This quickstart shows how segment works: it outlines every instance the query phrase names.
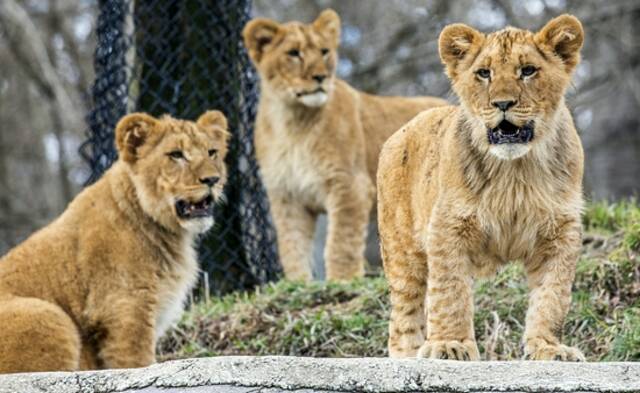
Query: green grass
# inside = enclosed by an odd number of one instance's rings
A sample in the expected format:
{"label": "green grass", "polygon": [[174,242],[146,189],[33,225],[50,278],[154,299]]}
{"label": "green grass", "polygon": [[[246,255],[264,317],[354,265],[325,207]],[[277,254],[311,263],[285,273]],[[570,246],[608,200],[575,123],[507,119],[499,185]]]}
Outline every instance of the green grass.
{"label": "green grass", "polygon": [[385,281],[381,278],[358,280],[347,284],[323,283],[302,284],[284,281],[266,286],[252,294],[234,294],[206,303],[195,304],[185,315],[179,326],[168,334],[159,346],[161,357],[166,358],[221,355],[248,355],[287,354],[305,356],[384,356],[385,351],[379,337],[381,333],[386,334],[386,319],[389,312],[387,302],[387,289]]}
{"label": "green grass", "polygon": [[[284,355],[338,357],[386,356],[387,326],[389,311],[387,284],[382,276],[345,283],[321,283],[303,284],[284,281],[266,286],[251,294],[239,293],[193,305],[176,328],[170,331],[158,345],[160,360],[190,357],[224,355]],[[584,221],[586,232],[583,253],[577,267],[572,306],[564,327],[564,342],[581,348],[590,361],[640,360],[640,206],[634,201],[613,204],[601,203],[591,204],[585,212]],[[494,278],[477,281],[475,289],[475,328],[477,341],[484,359],[501,360],[522,358],[521,340],[527,303],[527,290],[522,267],[512,263]]]}
{"label": "green grass", "polygon": [[612,203],[606,201],[594,202],[588,204],[583,215],[583,224],[586,231],[593,231],[609,233],[628,227],[631,224],[640,222],[640,210],[637,199],[630,199]]}

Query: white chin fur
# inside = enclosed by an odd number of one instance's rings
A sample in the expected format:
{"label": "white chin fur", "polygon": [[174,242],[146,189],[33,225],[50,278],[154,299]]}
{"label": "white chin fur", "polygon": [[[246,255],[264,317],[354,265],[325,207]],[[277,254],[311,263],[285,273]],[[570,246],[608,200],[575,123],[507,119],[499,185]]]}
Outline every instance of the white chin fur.
{"label": "white chin fur", "polygon": [[502,144],[500,145],[495,145],[491,146],[489,150],[491,154],[502,160],[513,160],[521,157],[528,153],[531,147],[527,144]]}
{"label": "white chin fur", "polygon": [[327,93],[323,92],[317,92],[315,93],[303,95],[299,97],[299,101],[304,105],[308,107],[319,107],[325,104],[328,98]]}
{"label": "white chin fur", "polygon": [[207,231],[212,227],[213,223],[213,217],[204,217],[202,218],[197,218],[186,220],[180,221],[181,227],[188,231],[191,235],[197,235],[203,233]]}

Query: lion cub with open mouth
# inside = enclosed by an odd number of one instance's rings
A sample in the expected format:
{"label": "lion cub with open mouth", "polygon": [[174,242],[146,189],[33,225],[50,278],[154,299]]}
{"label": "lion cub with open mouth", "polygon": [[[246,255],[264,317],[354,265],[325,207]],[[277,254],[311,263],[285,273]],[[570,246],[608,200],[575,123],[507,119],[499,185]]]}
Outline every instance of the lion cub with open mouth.
{"label": "lion cub with open mouth", "polygon": [[396,357],[412,356],[466,360],[479,358],[473,327],[472,277],[491,274],[509,261],[523,261],[531,291],[524,335],[525,355],[531,359],[584,360],[581,351],[560,344],[563,321],[569,308],[576,263],[581,245],[583,150],[564,98],[583,43],[583,29],[576,17],[564,15],[550,21],[539,33],[509,28],[487,35],[461,24],[450,25],[440,34],[439,51],[460,102],[460,106],[432,109],[416,117],[387,141],[381,153],[378,175],[379,223],[385,272],[390,285],[392,308],[388,344],[390,355]]}
{"label": "lion cub with open mouth", "polygon": [[127,115],[117,124],[115,141],[120,157],[98,182],[81,192],[58,219],[9,252],[0,262],[0,372],[15,372],[135,367],[145,366],[154,362],[156,340],[180,315],[188,292],[195,283],[198,269],[194,239],[213,225],[213,205],[221,195],[226,178],[224,159],[227,148],[227,120],[220,111],[208,111],[195,122],[178,120],[167,116],[158,119],[142,113]]}

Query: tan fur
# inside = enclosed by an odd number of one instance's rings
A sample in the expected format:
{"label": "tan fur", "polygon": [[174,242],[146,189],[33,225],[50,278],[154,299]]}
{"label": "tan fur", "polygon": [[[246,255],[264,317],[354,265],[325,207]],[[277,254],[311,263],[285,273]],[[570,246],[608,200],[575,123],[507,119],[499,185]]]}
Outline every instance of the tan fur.
{"label": "tan fur", "polygon": [[[116,144],[121,157],[100,180],[80,193],[61,216],[12,250],[0,260],[0,373],[146,366],[154,362],[156,340],[180,315],[186,295],[195,282],[198,268],[193,242],[196,236],[212,224],[212,218],[180,219],[173,204],[178,200],[199,201],[212,192],[215,199],[220,196],[226,176],[224,161],[227,135],[226,120],[220,111],[211,111],[202,115],[197,123],[165,117],[157,119],[145,114],[129,114],[119,122],[116,131]],[[221,179],[211,188],[199,179],[216,176]],[[171,158],[166,153],[181,150],[187,160]]]}
{"label": "tan fur", "polygon": [[[244,28],[245,43],[261,77],[261,96],[256,125],[255,144],[262,175],[265,182],[278,235],[280,257],[287,278],[310,280],[312,242],[317,214],[327,212],[329,224],[325,258],[327,278],[331,280],[349,279],[363,275],[365,234],[375,196],[374,188],[378,154],[383,143],[391,133],[422,110],[444,104],[444,100],[428,97],[413,98],[372,96],[358,91],[335,77],[341,20],[333,10],[324,10],[314,22],[308,25],[297,22],[282,24],[266,19],[254,19]],[[321,88],[325,91],[303,95]],[[320,83],[314,76],[325,77]],[[291,50],[298,50],[298,55],[292,55]]]}
{"label": "tan fur", "polygon": [[[389,352],[392,357],[412,356],[466,360],[479,358],[473,327],[473,278],[492,274],[509,261],[523,261],[531,290],[524,339],[526,357],[533,359],[583,360],[581,351],[560,344],[563,321],[569,307],[576,262],[581,244],[581,227],[583,156],[581,144],[563,97],[577,62],[584,35],[580,23],[575,17],[566,15],[554,19],[538,33],[509,28],[485,36],[469,27],[457,24],[446,27],[440,37],[440,54],[462,105],[432,109],[419,115],[391,137],[382,148],[378,173],[378,215],[385,272],[390,285],[392,306],[390,325]],[[535,138],[525,146],[522,157],[509,157],[509,151],[495,152],[488,142],[487,130],[496,126],[504,116],[518,125],[535,120]],[[518,102],[504,114],[490,103],[496,100],[513,100]],[[532,64],[539,69],[530,77],[521,77],[521,68]],[[476,73],[479,68],[491,69],[491,79],[483,79]]]}

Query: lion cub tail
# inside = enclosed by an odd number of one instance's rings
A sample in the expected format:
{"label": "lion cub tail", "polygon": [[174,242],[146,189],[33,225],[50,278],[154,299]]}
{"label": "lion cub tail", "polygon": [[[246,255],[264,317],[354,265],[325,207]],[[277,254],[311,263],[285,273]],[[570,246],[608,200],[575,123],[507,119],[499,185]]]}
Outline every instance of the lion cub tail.
{"label": "lion cub tail", "polygon": [[57,305],[35,298],[13,297],[12,298],[0,300],[0,321],[2,321],[0,328],[0,373],[30,372],[43,371],[68,371],[77,370],[79,366],[81,345],[80,335],[76,326],[70,317]]}

